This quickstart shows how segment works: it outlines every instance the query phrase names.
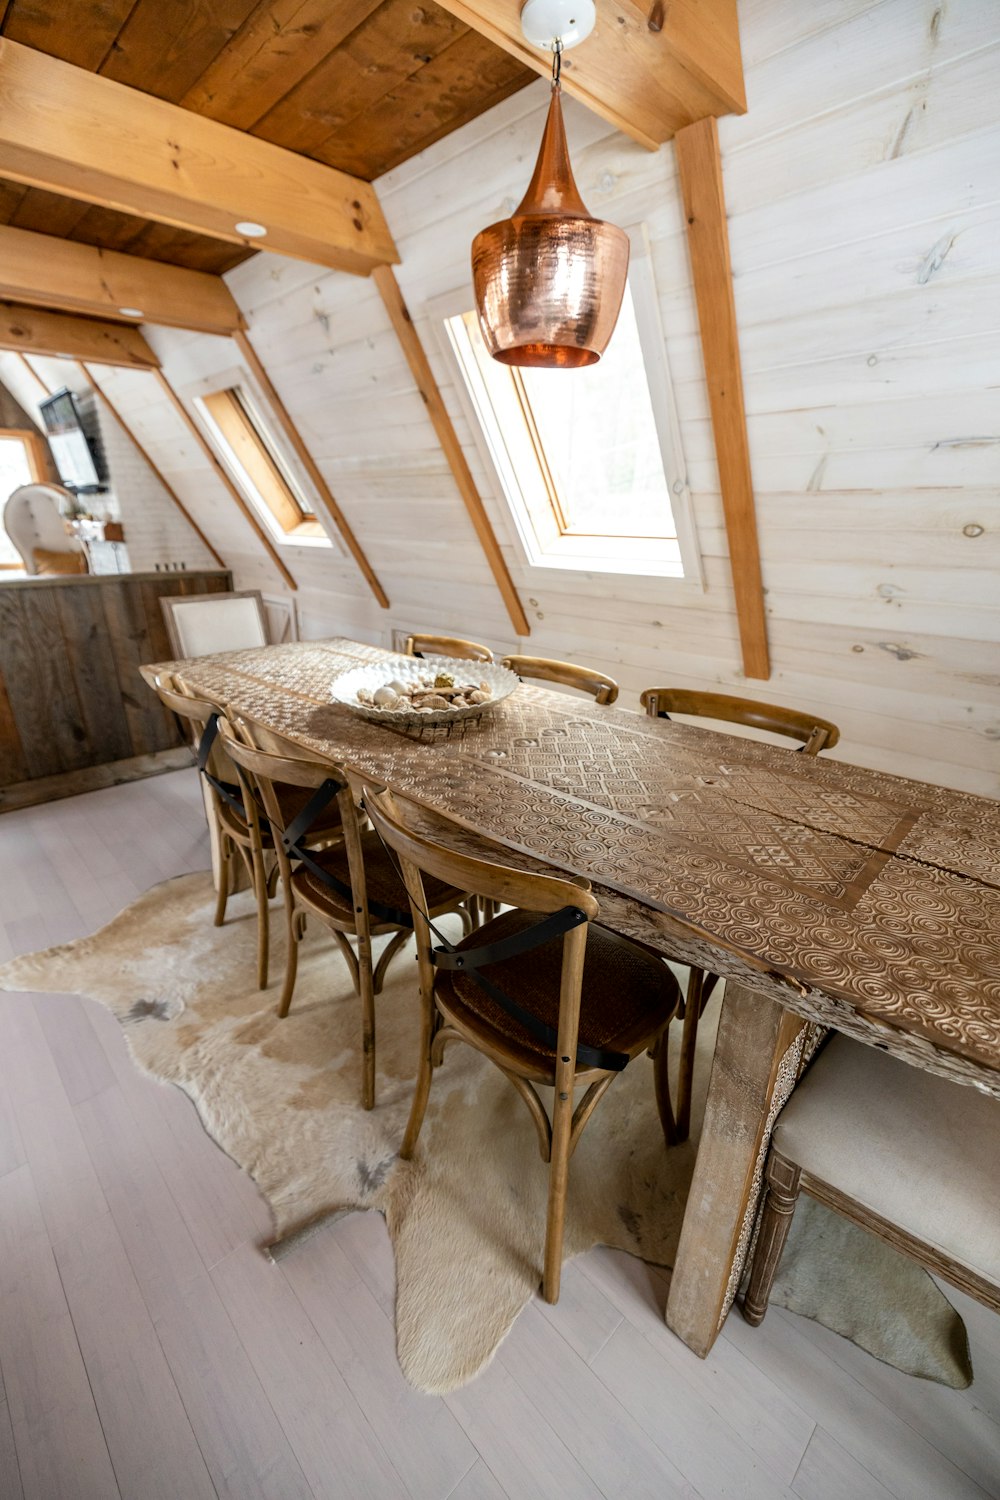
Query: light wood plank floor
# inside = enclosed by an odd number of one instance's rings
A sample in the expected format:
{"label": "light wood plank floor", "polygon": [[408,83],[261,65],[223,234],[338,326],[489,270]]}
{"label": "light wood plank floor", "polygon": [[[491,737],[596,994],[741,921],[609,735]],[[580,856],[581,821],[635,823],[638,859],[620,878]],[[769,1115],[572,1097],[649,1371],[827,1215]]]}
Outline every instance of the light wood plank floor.
{"label": "light wood plank floor", "polygon": [[[268,1213],[252,1184],[208,1138],[186,1097],[137,1073],[116,1023],[103,1008],[69,997],[0,996],[0,1500],[197,1500],[218,1495],[236,1500],[434,1500],[655,1499],[944,1500],[1000,1495],[1000,1321],[955,1293],[968,1323],[977,1378],[970,1392],[956,1393],[900,1375],[812,1323],[775,1308],[757,1331],[733,1314],[710,1359],[699,1362],[664,1328],[664,1275],[620,1253],[598,1249],[568,1265],[558,1307],[535,1302],[521,1317],[491,1368],[467,1388],[444,1399],[421,1396],[403,1382],[394,1353],[392,1253],[379,1215],[352,1215],[330,1226],[275,1266],[256,1248],[268,1232]],[[187,770],[0,817],[0,956],[85,935],[157,880],[208,866],[208,852],[196,777]]]}

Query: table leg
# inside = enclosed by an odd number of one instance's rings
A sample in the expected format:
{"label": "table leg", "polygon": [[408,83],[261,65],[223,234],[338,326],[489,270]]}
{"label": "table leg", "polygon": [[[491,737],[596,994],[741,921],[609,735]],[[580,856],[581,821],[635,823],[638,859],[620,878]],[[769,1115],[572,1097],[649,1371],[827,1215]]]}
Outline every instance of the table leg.
{"label": "table leg", "polygon": [[700,1357],[708,1355],[736,1293],[748,1251],[761,1188],[763,1168],[774,1118],[794,1086],[805,1047],[815,1028],[768,997],[729,981],[725,989],[702,1132],[667,1302],[666,1323]]}

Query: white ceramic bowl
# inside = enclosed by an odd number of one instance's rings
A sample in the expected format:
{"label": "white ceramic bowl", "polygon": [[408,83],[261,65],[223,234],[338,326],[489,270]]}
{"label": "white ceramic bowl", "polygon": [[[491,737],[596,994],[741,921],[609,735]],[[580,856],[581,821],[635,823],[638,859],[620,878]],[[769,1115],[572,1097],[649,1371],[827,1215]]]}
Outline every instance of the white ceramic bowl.
{"label": "white ceramic bowl", "polygon": [[[514,673],[496,664],[467,661],[441,657],[388,657],[381,661],[348,671],[335,678],[331,687],[332,699],[368,720],[399,727],[440,725],[478,716],[490,710],[512,692],[520,681]],[[452,708],[418,711],[408,704],[395,708],[383,708],[360,702],[357,696],[359,688],[372,692],[394,680],[408,685],[426,677],[434,678],[440,672],[448,672],[458,684],[487,682],[492,696],[483,704]]]}

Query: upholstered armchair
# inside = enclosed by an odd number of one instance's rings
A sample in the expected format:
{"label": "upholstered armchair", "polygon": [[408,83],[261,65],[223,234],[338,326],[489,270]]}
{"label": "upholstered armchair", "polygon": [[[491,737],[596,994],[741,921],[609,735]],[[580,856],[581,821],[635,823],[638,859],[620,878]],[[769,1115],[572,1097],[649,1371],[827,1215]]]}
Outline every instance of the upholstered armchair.
{"label": "upholstered armchair", "polygon": [[23,561],[25,570],[31,576],[61,574],[85,574],[90,571],[88,557],[82,541],[66,532],[59,502],[72,498],[69,492],[54,484],[34,483],[20,487],[11,494],[3,509],[3,526]]}

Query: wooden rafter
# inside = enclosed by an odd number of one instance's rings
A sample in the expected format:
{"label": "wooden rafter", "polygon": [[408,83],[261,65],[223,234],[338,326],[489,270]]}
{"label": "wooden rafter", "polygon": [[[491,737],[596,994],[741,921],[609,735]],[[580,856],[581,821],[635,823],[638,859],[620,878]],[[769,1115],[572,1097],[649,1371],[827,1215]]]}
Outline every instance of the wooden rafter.
{"label": "wooden rafter", "polygon": [[22,303],[135,324],[139,321],[226,336],[245,328],[245,321],[231,292],[221,277],[9,226],[0,226],[0,296]]}
{"label": "wooden rafter", "polygon": [[158,369],[155,373],[160,385],[175,411],[182,421],[205,456],[217,477],[227,490],[289,588],[297,591],[297,583],[262,524],[229,475],[194,419],[173,388],[163,371]]}
{"label": "wooden rafter", "polygon": [[[169,103],[5,39],[0,39],[0,158],[5,178],[234,243],[268,250],[363,275],[377,265],[398,262],[398,255],[373,187],[366,182]],[[248,236],[236,227],[246,221],[266,228],[266,241]]]}
{"label": "wooden rafter", "polygon": [[246,333],[239,331],[233,336],[243,358],[267,396],[270,404],[294,450],[300,459],[333,523],[383,609],[391,607],[389,599],[319,468],[308,449]]}
{"label": "wooden rafter", "polygon": [[730,558],[745,676],[765,680],[771,676],[754,497],[750,462],[737,325],[722,174],[716,120],[708,118],[677,132],[675,143],[682,192]]}
{"label": "wooden rafter", "polygon": [[385,306],[467,510],[503,599],[516,634],[524,638],[530,634],[530,625],[500,548],[484,505],[442,398],[430,365],[393,271],[389,266],[375,269],[373,278]]}
{"label": "wooden rafter", "polygon": [[[703,117],[745,111],[746,104],[735,0],[597,0],[597,23],[591,38],[563,62],[562,83],[564,90],[647,148],[654,149],[680,129]],[[552,58],[527,42],[520,27],[521,0],[439,0],[444,8],[542,75],[548,77]]]}
{"label": "wooden rafter", "polygon": [[80,369],[94,395],[104,403],[179,512],[209,552],[219,567],[226,568],[226,563],[198,525],[176,492],[156,465],[112,400],[99,385],[85,364],[81,364]]}
{"label": "wooden rafter", "polygon": [[138,329],[121,323],[114,323],[8,302],[0,302],[0,348],[24,354],[32,353],[144,370],[158,369],[159,360]]}

